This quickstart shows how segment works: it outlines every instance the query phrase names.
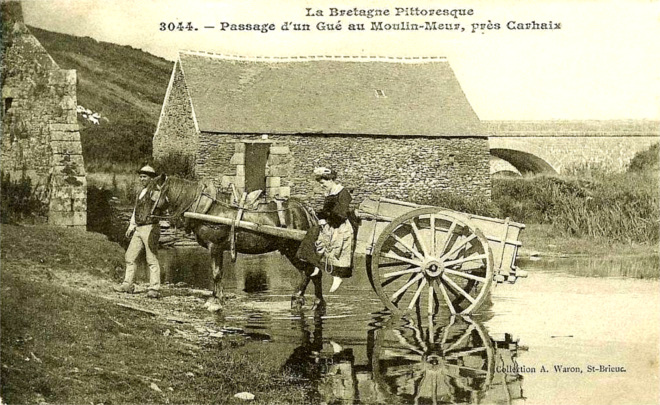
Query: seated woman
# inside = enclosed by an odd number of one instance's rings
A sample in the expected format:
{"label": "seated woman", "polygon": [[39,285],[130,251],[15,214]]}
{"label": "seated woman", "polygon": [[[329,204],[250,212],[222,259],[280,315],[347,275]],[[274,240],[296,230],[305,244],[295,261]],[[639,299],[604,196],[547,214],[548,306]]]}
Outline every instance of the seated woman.
{"label": "seated woman", "polygon": [[[322,185],[326,192],[322,210],[318,212],[319,224],[321,228],[316,245],[317,252],[323,255],[322,265],[325,271],[334,277],[330,292],[336,291],[341,284],[343,278],[351,277],[352,273],[351,263],[354,239],[354,228],[351,222],[353,213],[350,207],[352,198],[349,192],[340,184],[336,181],[337,173],[333,170],[321,167],[314,170],[315,179]],[[314,274],[318,273],[315,268]]]}

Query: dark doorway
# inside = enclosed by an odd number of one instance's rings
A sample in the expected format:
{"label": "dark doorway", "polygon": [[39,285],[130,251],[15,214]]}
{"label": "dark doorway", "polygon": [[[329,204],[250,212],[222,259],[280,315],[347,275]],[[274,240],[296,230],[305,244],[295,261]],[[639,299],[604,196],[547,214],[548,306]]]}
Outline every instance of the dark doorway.
{"label": "dark doorway", "polygon": [[268,157],[270,145],[269,143],[246,143],[245,154],[245,191],[250,192],[256,190],[266,190],[266,165]]}
{"label": "dark doorway", "polygon": [[12,106],[13,98],[9,97],[8,97],[4,99],[4,113],[6,114],[11,107]]}

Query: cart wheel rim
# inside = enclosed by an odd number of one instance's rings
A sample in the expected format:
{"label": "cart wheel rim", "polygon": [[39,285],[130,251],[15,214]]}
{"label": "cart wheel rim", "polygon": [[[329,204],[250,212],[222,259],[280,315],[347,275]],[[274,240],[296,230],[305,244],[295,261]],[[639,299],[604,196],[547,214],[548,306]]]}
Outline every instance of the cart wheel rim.
{"label": "cart wheel rim", "polygon": [[371,263],[368,269],[369,277],[378,296],[390,311],[400,314],[426,307],[429,314],[435,314],[443,305],[452,314],[468,314],[477,310],[487,297],[493,279],[493,261],[491,249],[486,238],[464,214],[432,207],[424,207],[410,212],[397,218],[383,229],[372,251]]}

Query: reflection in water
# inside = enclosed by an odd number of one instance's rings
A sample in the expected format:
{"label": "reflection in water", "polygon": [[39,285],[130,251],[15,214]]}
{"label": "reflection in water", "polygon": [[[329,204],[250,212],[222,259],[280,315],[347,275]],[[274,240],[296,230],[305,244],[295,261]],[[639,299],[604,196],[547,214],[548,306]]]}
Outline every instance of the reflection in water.
{"label": "reflection in water", "polygon": [[244,274],[244,291],[248,293],[262,292],[267,291],[269,287],[267,273],[264,269],[247,269]]}
{"label": "reflection in water", "polygon": [[323,320],[317,316],[311,326],[304,317],[294,321],[294,327],[299,329],[301,341],[288,358],[284,366],[292,374],[310,381],[315,392],[311,395],[325,403],[351,404],[356,403],[465,403],[511,404],[523,398],[522,379],[516,361],[518,346],[509,334],[497,340],[490,337],[481,323],[467,317],[453,317],[440,324],[425,325],[403,318],[388,319],[380,317],[374,319],[368,332],[366,343],[367,355],[365,364],[357,364],[352,348],[344,347],[332,341],[323,339]]}

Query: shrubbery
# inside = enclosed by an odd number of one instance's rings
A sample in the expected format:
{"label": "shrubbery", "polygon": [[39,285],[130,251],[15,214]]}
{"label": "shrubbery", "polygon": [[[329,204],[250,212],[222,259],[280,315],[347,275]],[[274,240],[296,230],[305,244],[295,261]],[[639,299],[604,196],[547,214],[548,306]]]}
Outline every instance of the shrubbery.
{"label": "shrubbery", "polygon": [[195,179],[195,161],[192,156],[179,152],[171,152],[166,155],[154,161],[154,167],[158,174],[162,173],[192,180]]}
{"label": "shrubbery", "polygon": [[647,170],[657,170],[660,166],[659,162],[660,160],[660,143],[655,143],[647,150],[640,152],[636,153],[629,165],[628,171],[633,172],[641,172]]}
{"label": "shrubbery", "polygon": [[[507,178],[494,178],[492,188],[492,202],[483,198],[469,198],[462,195],[445,192],[435,192],[430,198],[411,198],[412,202],[446,208],[467,213],[502,218],[508,217],[517,222],[525,223],[550,224],[557,233],[569,236],[601,238],[617,242],[657,243],[660,239],[660,188],[656,172],[644,169],[658,164],[647,153],[640,153],[631,167],[632,172],[619,174],[607,173],[601,170],[589,170],[580,178],[564,176],[546,176]],[[659,149],[655,144],[650,151]]]}
{"label": "shrubbery", "polygon": [[15,223],[34,215],[43,215],[45,207],[42,202],[38,199],[33,191],[31,179],[23,175],[19,180],[12,180],[9,174],[1,173],[0,214],[1,223]]}
{"label": "shrubbery", "polygon": [[471,214],[493,217],[499,217],[501,214],[499,207],[487,198],[471,198],[463,195],[445,191],[434,191],[430,197],[412,197],[411,200],[418,204],[435,206]]}
{"label": "shrubbery", "polygon": [[495,205],[499,208],[502,217],[509,217],[515,221],[525,223],[552,223],[556,210],[556,206],[562,202],[562,198],[570,196],[580,199],[586,199],[590,194],[588,182],[554,177],[546,177],[493,179],[492,198]]}
{"label": "shrubbery", "polygon": [[636,174],[611,174],[598,180],[589,181],[555,177],[542,177],[493,180],[493,201],[499,208],[503,217],[509,216],[516,221],[526,223],[552,224],[556,231],[566,235],[577,236],[601,237],[620,242],[657,242],[659,238],[660,212],[660,191],[657,182],[650,175]]}

